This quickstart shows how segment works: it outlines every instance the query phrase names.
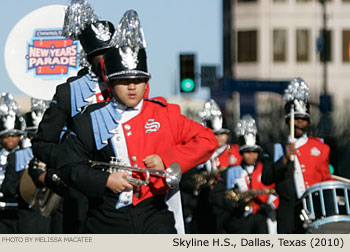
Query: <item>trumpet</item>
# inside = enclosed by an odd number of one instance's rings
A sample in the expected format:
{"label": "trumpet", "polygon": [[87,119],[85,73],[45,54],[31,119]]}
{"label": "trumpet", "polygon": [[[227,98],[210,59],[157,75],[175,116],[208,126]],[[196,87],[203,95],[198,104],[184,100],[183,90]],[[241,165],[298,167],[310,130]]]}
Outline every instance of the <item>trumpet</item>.
{"label": "trumpet", "polygon": [[233,189],[230,189],[225,192],[225,198],[232,200],[236,202],[243,199],[247,199],[249,200],[258,196],[265,194],[274,194],[276,193],[274,188],[265,188],[263,189],[252,189],[245,191],[241,192],[237,190]]}
{"label": "trumpet", "polygon": [[143,173],[147,176],[144,180],[138,179],[131,177],[128,178],[128,181],[135,186],[139,186],[148,185],[149,181],[150,175],[159,176],[165,178],[167,185],[171,188],[176,187],[179,183],[181,179],[182,174],[181,169],[178,163],[174,162],[165,170],[160,170],[143,168],[128,166],[124,164],[121,164],[120,160],[112,156],[110,163],[90,160],[91,167],[101,167],[105,171],[110,173],[121,172],[134,172]]}

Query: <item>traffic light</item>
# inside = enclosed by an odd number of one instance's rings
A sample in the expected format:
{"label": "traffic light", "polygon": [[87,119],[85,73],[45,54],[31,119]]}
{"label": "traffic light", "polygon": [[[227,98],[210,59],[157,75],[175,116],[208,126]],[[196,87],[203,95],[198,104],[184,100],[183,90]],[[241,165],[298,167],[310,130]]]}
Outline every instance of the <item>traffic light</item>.
{"label": "traffic light", "polygon": [[196,88],[195,71],[195,55],[193,54],[180,54],[180,92],[183,93],[187,93],[194,92]]}

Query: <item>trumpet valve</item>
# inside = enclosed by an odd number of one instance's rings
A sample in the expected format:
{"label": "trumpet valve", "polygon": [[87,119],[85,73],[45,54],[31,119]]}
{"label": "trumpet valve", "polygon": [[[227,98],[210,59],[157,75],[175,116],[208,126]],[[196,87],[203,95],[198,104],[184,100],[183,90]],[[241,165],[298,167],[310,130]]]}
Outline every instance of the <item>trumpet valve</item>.
{"label": "trumpet valve", "polygon": [[110,162],[111,164],[115,165],[119,165],[121,163],[121,159],[117,157],[112,156]]}
{"label": "trumpet valve", "polygon": [[144,172],[146,173],[146,177],[145,182],[147,185],[149,183],[150,173],[148,171]]}

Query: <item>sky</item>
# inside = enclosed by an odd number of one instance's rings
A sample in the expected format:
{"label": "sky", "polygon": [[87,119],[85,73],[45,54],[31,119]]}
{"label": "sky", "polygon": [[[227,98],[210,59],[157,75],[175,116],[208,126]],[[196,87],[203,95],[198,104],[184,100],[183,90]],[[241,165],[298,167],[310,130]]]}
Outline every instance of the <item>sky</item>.
{"label": "sky", "polygon": [[[137,10],[141,24],[144,30],[147,45],[148,69],[152,76],[150,83],[151,88],[150,97],[160,96],[169,97],[179,94],[178,87],[179,53],[195,53],[197,60],[197,69],[199,73],[200,65],[214,65],[218,66],[221,72],[222,52],[222,27],[221,0],[126,0],[122,1],[116,0],[89,0],[100,20],[110,20],[116,27],[125,12],[130,9]],[[21,18],[33,11],[44,6],[59,4],[66,5],[70,2],[66,0],[2,0],[2,15],[0,15],[1,26],[0,35],[0,92],[9,92],[15,95],[22,95],[23,93],[12,83],[7,72],[4,61],[4,51],[6,40],[12,29]]]}

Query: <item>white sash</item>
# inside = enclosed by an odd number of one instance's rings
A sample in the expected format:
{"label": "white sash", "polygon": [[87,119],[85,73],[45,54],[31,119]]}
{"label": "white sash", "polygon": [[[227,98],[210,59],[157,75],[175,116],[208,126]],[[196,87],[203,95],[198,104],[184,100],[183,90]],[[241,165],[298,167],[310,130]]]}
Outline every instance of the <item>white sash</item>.
{"label": "white sash", "polygon": [[178,187],[169,190],[167,197],[166,203],[168,206],[169,211],[173,212],[175,220],[175,227],[177,231],[178,234],[185,234],[185,230],[183,214],[182,209],[181,194],[179,189],[179,185]]}
{"label": "white sash", "polygon": [[[306,189],[305,186],[304,179],[300,164],[298,159],[298,155],[295,155],[296,158],[294,160],[294,181],[296,190],[297,198],[300,199],[304,193]],[[295,148],[297,149],[307,143],[308,139],[307,135],[305,133],[302,137],[298,138],[296,142],[295,143]]]}

